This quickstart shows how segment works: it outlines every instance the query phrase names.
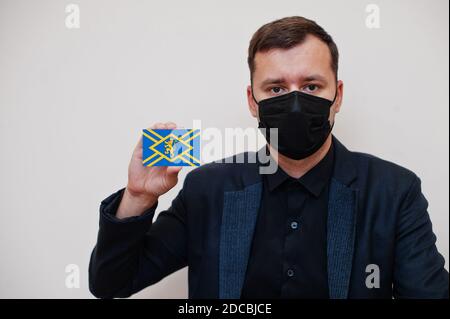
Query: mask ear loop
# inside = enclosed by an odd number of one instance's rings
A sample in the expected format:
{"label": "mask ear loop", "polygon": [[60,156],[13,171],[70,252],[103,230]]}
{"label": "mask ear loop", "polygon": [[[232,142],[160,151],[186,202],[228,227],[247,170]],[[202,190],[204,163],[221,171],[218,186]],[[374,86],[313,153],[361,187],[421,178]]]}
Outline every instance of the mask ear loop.
{"label": "mask ear loop", "polygon": [[[335,101],[337,97],[337,93],[338,91],[337,86],[337,82],[336,84],[336,88],[335,95],[330,106],[330,108],[332,107],[335,102]],[[334,126],[335,122],[334,120],[333,123],[330,128],[330,132],[331,132]]]}
{"label": "mask ear loop", "polygon": [[[324,121],[321,127],[315,129],[315,130],[319,130],[323,129],[326,124],[330,125],[330,121],[328,119],[325,123]],[[330,108],[332,107],[337,97],[337,90],[336,88],[335,95],[332,101],[331,100]],[[334,121],[333,123],[330,127],[329,132],[331,132],[333,128],[334,124]]]}
{"label": "mask ear loop", "polygon": [[254,95],[253,90],[253,83],[251,78],[251,92],[253,99],[258,106],[258,103]]}
{"label": "mask ear loop", "polygon": [[[265,128],[263,127],[265,130],[265,135],[267,142],[265,148],[266,146],[265,152],[266,150],[266,156],[269,156],[270,154],[269,143],[270,145],[270,129]],[[251,91],[252,97],[254,101],[258,106],[259,107],[258,101],[256,99],[253,92],[253,83],[251,78]],[[259,120],[259,126],[261,129],[261,123]],[[258,111],[259,113],[259,110]]]}

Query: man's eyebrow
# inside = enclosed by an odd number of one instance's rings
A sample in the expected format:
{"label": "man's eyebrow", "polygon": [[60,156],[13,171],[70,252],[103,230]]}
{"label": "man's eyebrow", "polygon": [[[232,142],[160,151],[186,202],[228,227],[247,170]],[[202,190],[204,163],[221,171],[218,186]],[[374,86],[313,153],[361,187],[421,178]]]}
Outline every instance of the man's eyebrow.
{"label": "man's eyebrow", "polygon": [[327,79],[323,76],[319,74],[312,74],[314,75],[310,75],[304,78],[304,81],[316,81],[314,80],[321,81],[327,83]]}
{"label": "man's eyebrow", "polygon": [[270,84],[280,84],[285,82],[286,81],[282,78],[269,78],[265,80],[261,83],[261,86],[264,86]]}
{"label": "man's eyebrow", "polygon": [[[302,81],[310,82],[308,81],[320,81],[326,83],[328,82],[326,78],[323,76],[319,74],[312,74],[302,78],[301,77]],[[283,78],[268,78],[261,83],[261,86],[264,86],[270,84],[281,84],[285,82],[285,79]]]}

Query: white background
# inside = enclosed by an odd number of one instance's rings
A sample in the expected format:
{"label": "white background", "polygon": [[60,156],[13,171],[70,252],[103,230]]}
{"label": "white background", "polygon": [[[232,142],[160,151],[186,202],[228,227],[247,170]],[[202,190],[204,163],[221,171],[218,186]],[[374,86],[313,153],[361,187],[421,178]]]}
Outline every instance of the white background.
{"label": "white background", "polygon": [[[126,184],[128,162],[141,130],[154,122],[170,120],[187,127],[196,119],[202,119],[202,127],[257,127],[247,109],[245,89],[250,79],[246,62],[248,44],[252,35],[262,24],[285,16],[300,15],[316,20],[334,37],[341,54],[339,78],[345,83],[344,102],[333,132],[349,149],[370,153],[412,169],[422,180],[439,249],[449,264],[449,95],[448,0],[322,1],[255,1],[124,1],[74,1],[81,9],[81,29],[67,29],[65,7],[70,1],[34,1],[0,0],[0,274],[0,298],[89,298],[87,269],[90,253],[95,243],[98,226],[98,210],[100,201]],[[183,269],[134,296],[140,298],[187,298],[187,270]],[[68,263],[80,266],[81,286],[78,290],[65,287],[65,267]],[[380,7],[381,29],[366,28],[366,4],[375,3]],[[182,183],[160,200],[159,208],[167,208]],[[188,169],[181,172],[181,182]]]}

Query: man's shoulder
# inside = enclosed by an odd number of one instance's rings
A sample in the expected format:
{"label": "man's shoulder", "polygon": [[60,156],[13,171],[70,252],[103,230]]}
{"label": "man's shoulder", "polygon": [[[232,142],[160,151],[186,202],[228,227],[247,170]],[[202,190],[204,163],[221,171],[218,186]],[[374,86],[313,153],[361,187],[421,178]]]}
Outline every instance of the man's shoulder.
{"label": "man's shoulder", "polygon": [[401,184],[410,184],[418,180],[418,176],[410,169],[404,166],[387,159],[368,153],[355,151],[351,151],[352,156],[354,157],[358,167],[359,175],[363,174],[367,176],[367,178],[380,181],[381,183],[398,185]]}

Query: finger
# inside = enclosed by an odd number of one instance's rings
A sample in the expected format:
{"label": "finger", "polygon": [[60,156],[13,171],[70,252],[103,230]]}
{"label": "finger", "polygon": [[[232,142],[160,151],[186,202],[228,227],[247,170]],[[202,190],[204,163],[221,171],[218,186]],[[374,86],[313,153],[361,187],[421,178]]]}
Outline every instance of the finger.
{"label": "finger", "polygon": [[177,127],[176,123],[172,122],[166,122],[165,124],[167,129],[175,129]]}
{"label": "finger", "polygon": [[167,171],[167,168],[169,167],[163,166],[151,166],[151,167],[156,173],[157,171],[159,175],[160,174],[164,175],[165,171]]}
{"label": "finger", "polygon": [[138,142],[135,147],[135,150],[140,149],[142,149],[142,145],[143,141],[142,143],[143,140],[142,133],[138,141]]}
{"label": "finger", "polygon": [[165,124],[161,122],[156,122],[158,123],[154,123],[150,128],[151,129],[163,129],[165,128]]}
{"label": "finger", "polygon": [[142,158],[142,147],[143,143],[142,130],[141,133],[137,143],[136,143],[135,147],[133,151],[133,153],[137,153],[139,158]]}
{"label": "finger", "polygon": [[181,166],[170,166],[172,167],[167,167],[167,173],[170,175],[176,175],[180,172],[183,167]]}

